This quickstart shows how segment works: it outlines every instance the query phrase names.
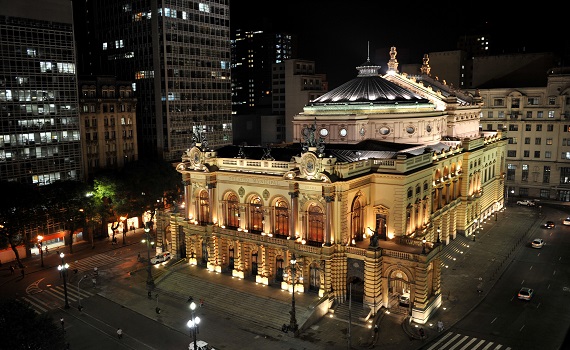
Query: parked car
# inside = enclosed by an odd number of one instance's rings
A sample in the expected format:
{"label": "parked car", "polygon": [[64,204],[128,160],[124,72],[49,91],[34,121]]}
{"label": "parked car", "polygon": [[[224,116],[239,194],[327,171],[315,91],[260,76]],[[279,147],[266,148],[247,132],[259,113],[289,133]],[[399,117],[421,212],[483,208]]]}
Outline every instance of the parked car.
{"label": "parked car", "polygon": [[534,294],[534,290],[530,288],[526,287],[522,287],[519,291],[518,294],[518,298],[524,300],[530,301]]}
{"label": "parked car", "polygon": [[165,252],[161,253],[150,259],[152,264],[156,264],[164,262],[170,259],[171,257],[171,253],[169,252]]}
{"label": "parked car", "polygon": [[570,224],[570,217],[566,217],[563,221],[563,225],[569,226]]}
{"label": "parked car", "polygon": [[530,200],[519,200],[515,203],[518,205],[529,206],[534,206],[537,204],[534,201]]}
{"label": "parked car", "polygon": [[544,225],[543,223],[543,228],[552,229],[550,228],[555,228],[555,223],[552,221],[547,221]]}
{"label": "parked car", "polygon": [[531,243],[532,248],[541,248],[543,247],[545,243],[543,239],[539,238],[535,238]]}
{"label": "parked car", "polygon": [[402,294],[399,298],[399,304],[400,306],[409,307],[410,303],[410,301],[409,296],[403,295]]}

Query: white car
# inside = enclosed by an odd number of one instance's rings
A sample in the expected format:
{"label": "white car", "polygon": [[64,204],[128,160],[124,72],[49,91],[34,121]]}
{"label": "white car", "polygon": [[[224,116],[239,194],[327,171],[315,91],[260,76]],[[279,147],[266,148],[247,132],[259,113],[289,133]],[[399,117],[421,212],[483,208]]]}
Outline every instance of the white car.
{"label": "white car", "polygon": [[532,248],[541,248],[543,247],[545,243],[543,239],[539,238],[535,238],[532,242],[531,244]]}
{"label": "white car", "polygon": [[531,200],[519,200],[515,203],[518,205],[529,206],[535,206],[535,202]]}
{"label": "white car", "polygon": [[169,252],[165,252],[161,253],[150,259],[152,264],[156,264],[164,262],[170,259],[171,257],[171,253]]}
{"label": "white car", "polygon": [[569,226],[570,224],[570,217],[566,217],[563,221],[563,225]]}

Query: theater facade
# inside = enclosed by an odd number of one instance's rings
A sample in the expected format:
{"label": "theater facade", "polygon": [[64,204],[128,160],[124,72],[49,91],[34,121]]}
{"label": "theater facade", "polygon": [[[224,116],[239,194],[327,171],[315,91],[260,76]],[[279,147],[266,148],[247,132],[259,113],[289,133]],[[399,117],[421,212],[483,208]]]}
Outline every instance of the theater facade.
{"label": "theater facade", "polygon": [[[185,188],[183,210],[157,213],[157,228],[175,256],[210,270],[280,288],[318,295],[324,303],[335,301],[341,303],[351,298],[362,303],[371,315],[382,308],[392,308],[402,294],[410,297],[409,314],[414,322],[425,323],[440,306],[442,297],[441,262],[440,255],[443,247],[458,235],[472,236],[483,219],[504,207],[505,138],[497,131],[479,131],[481,99],[450,87],[429,75],[429,59],[425,56],[421,75],[409,76],[398,72],[395,48],[392,48],[388,72],[381,76],[379,68],[368,61],[358,67],[355,78],[311,102],[294,119],[295,143],[262,147],[229,145],[216,150],[210,149],[200,129],[196,129],[192,145],[177,166]],[[297,263],[295,282],[290,271],[290,260],[294,255]]]}

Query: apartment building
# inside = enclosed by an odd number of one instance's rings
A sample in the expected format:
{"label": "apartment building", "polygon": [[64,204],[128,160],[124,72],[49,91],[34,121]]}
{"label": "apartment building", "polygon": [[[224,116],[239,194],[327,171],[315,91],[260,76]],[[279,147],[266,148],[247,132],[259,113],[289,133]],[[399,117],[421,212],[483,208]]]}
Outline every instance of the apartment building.
{"label": "apartment building", "polygon": [[136,122],[140,157],[158,156],[168,161],[177,160],[189,146],[193,132],[198,129],[206,136],[209,146],[213,148],[232,143],[231,115],[230,38],[229,0],[221,0],[200,2],[168,0],[159,2],[150,0],[130,2],[119,2],[112,0],[87,0],[74,3],[76,21],[87,20],[86,30],[77,34],[79,55],[83,61],[80,66],[91,71],[82,71],[81,75],[115,75],[119,81],[132,81],[132,89],[137,100]]}
{"label": "apartment building", "polygon": [[535,87],[520,87],[516,85],[506,88],[497,88],[470,90],[473,94],[478,93],[481,97],[483,102],[480,119],[482,131],[504,131],[508,137],[508,144],[506,157],[506,184],[507,196],[553,199],[563,201],[570,201],[570,68],[552,68],[546,75],[547,85]]}
{"label": "apartment building", "polygon": [[63,0],[54,0],[38,2],[30,0],[12,1],[0,0],[0,181],[16,181],[43,186],[58,180],[82,180],[82,170],[82,165],[74,40],[71,2]]}
{"label": "apartment building", "polygon": [[121,168],[138,159],[136,124],[136,99],[132,90],[132,85],[130,81],[118,81],[113,77],[99,77],[92,79],[80,79],[80,95],[82,150],[84,162],[84,171],[87,178],[91,177],[97,170]]}

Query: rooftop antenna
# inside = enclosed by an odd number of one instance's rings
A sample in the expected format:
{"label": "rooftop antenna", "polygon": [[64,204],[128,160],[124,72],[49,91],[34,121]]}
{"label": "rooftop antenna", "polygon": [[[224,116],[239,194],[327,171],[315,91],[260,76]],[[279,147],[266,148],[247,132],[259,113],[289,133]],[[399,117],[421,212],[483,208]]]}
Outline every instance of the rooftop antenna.
{"label": "rooftop antenna", "polygon": [[368,63],[370,61],[369,52],[369,41],[367,41],[367,59]]}

